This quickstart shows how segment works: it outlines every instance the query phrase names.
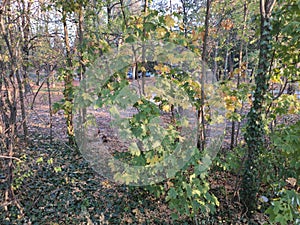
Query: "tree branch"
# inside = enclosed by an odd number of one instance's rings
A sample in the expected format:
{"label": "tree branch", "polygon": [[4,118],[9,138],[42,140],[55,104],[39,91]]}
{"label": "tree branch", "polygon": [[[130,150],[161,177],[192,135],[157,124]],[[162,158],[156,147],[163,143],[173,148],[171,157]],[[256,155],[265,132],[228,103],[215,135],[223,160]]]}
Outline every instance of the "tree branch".
{"label": "tree branch", "polygon": [[0,155],[0,158],[9,159],[13,159],[18,161],[22,161],[20,159],[12,156],[6,156]]}

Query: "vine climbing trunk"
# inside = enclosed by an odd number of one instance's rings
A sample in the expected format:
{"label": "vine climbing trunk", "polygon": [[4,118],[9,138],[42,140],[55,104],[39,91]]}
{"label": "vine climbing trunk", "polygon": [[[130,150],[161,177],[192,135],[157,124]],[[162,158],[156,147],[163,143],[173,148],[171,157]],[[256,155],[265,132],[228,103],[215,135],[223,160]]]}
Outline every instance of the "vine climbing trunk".
{"label": "vine climbing trunk", "polygon": [[271,32],[271,26],[270,19],[272,10],[277,0],[260,0],[261,28],[259,50],[260,48],[258,70],[255,79],[256,86],[254,94],[254,100],[251,109],[247,116],[248,121],[246,129],[245,138],[247,145],[247,151],[244,174],[243,176],[242,185],[241,199],[243,203],[245,213],[251,218],[257,206],[257,194],[260,188],[259,173],[258,174],[259,166],[259,157],[260,153],[264,148],[265,142],[264,117],[266,109],[265,104],[264,104],[270,78],[269,72],[271,53],[271,42],[272,37]]}
{"label": "vine climbing trunk", "polygon": [[73,120],[72,110],[73,108],[73,83],[72,85],[73,77],[72,65],[71,50],[70,46],[69,37],[67,23],[67,13],[63,10],[62,20],[64,31],[64,39],[66,52],[66,56],[67,68],[64,75],[64,89],[63,93],[65,101],[64,106],[64,113],[66,118],[67,130],[68,140],[70,145],[74,145],[75,143],[74,133]]}
{"label": "vine climbing trunk", "polygon": [[[80,61],[79,72],[79,77],[80,81],[84,80],[85,80],[86,67],[86,63],[84,57],[84,15],[83,6],[80,6],[78,12],[78,22],[79,20],[78,27],[79,45],[78,57]],[[86,123],[87,108],[82,108],[80,111],[81,123],[84,124]],[[82,81],[81,84],[85,91],[86,91],[86,88],[85,81]]]}

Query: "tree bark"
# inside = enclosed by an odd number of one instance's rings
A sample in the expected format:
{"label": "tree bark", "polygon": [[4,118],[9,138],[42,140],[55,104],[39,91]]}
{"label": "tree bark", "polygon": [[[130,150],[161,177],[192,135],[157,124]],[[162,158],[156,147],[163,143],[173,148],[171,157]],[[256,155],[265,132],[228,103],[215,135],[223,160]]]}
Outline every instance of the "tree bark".
{"label": "tree bark", "polygon": [[200,109],[198,109],[197,116],[198,136],[197,146],[200,151],[204,151],[206,137],[205,132],[205,122],[204,107],[205,101],[204,96],[204,81],[206,73],[206,69],[205,65],[207,60],[207,44],[209,27],[210,7],[211,0],[207,0],[206,8],[205,25],[205,29],[203,41],[202,54],[201,59],[202,57],[202,72],[200,78],[201,88]]}

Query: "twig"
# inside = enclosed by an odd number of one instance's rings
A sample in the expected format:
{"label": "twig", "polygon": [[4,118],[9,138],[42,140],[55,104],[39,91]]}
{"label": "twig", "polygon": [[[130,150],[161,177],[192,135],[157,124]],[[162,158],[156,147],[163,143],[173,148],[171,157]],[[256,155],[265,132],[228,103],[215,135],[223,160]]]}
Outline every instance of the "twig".
{"label": "twig", "polygon": [[38,94],[45,82],[47,82],[49,79],[50,78],[55,74],[53,73],[52,73],[56,68],[56,64],[53,69],[49,72],[48,76],[44,79],[36,92],[33,98],[31,105],[31,110],[33,110],[33,106],[35,102],[35,100]]}
{"label": "twig", "polygon": [[16,161],[21,161],[21,159],[11,156],[6,156],[0,155],[0,158],[11,159],[18,160]]}

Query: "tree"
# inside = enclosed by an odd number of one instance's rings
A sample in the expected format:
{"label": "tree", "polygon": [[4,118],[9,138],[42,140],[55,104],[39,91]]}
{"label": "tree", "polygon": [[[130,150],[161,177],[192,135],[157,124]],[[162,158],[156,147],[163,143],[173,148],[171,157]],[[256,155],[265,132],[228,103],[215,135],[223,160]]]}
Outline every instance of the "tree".
{"label": "tree", "polygon": [[198,110],[198,129],[199,135],[197,143],[197,147],[203,152],[204,151],[206,135],[205,134],[205,121],[204,102],[205,104],[204,95],[204,79],[205,68],[205,63],[207,60],[207,54],[208,56],[207,49],[208,40],[209,26],[210,13],[211,5],[211,1],[207,0],[206,6],[205,21],[204,30],[205,28],[203,40],[202,55],[201,57],[202,61],[202,74],[200,78],[201,88],[201,94],[200,107]]}
{"label": "tree", "polygon": [[[22,87],[20,62],[22,62],[22,58],[19,54],[21,51],[18,40],[19,36],[18,31],[20,27],[17,20],[18,16],[14,11],[15,6],[9,1],[5,1],[1,4],[0,11],[0,33],[1,37],[0,41],[3,44],[0,51],[1,57],[0,64],[1,68],[0,81],[0,104],[1,122],[3,126],[1,134],[3,142],[0,145],[3,150],[1,153],[6,155],[6,159],[5,166],[7,170],[6,173],[6,184],[5,197],[4,201],[8,204],[13,201],[18,207],[19,205],[15,198],[14,191],[12,186],[14,177],[13,173],[14,163],[13,163],[15,151],[17,148],[16,142],[17,142],[17,117],[18,99],[17,101],[18,94],[21,104],[23,122],[26,120],[25,114],[23,89]],[[24,134],[26,134],[26,124],[23,123]]]}
{"label": "tree", "polygon": [[257,195],[260,185],[258,170],[259,166],[259,154],[263,151],[265,144],[265,119],[266,107],[265,103],[270,77],[269,69],[270,65],[272,48],[271,41],[272,37],[271,32],[271,23],[270,19],[273,8],[277,0],[260,0],[260,38],[259,49],[260,49],[257,75],[255,77],[256,88],[255,88],[253,104],[247,116],[248,120],[246,129],[245,138],[247,145],[247,156],[245,164],[245,169],[243,177],[241,197],[247,214],[250,218],[253,214],[257,204]]}

